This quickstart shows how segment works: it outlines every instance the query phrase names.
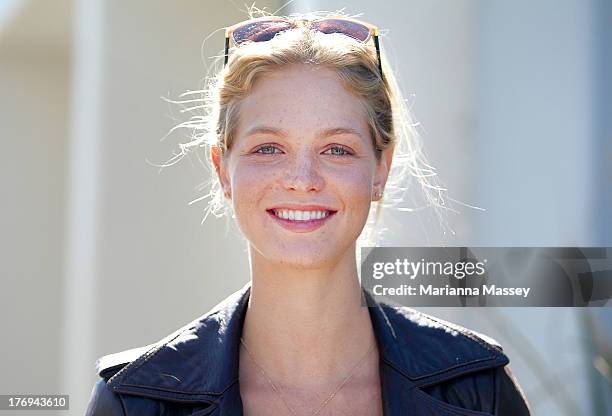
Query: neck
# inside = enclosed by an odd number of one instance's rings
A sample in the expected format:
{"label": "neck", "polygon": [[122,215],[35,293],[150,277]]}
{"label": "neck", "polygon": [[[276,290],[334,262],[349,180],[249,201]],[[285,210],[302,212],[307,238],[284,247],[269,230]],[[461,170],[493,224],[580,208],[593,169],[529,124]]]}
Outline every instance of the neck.
{"label": "neck", "polygon": [[328,266],[315,269],[296,269],[280,262],[270,262],[251,249],[252,286],[242,334],[244,341],[259,363],[270,376],[289,384],[306,385],[337,381],[339,374],[345,374],[364,354],[375,341],[368,308],[361,305],[361,289],[358,278],[354,246],[341,259]]}

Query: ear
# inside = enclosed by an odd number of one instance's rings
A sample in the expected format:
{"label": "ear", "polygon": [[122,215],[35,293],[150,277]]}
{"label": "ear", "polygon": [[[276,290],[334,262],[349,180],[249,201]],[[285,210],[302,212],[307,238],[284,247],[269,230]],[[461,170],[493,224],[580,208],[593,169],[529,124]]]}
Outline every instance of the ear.
{"label": "ear", "polygon": [[376,201],[381,200],[385,185],[387,181],[391,166],[393,158],[395,148],[395,144],[392,144],[382,151],[381,158],[376,164],[376,170],[373,183],[374,191],[374,195],[373,200]]}
{"label": "ear", "polygon": [[225,196],[230,199],[231,193],[231,189],[227,166],[227,159],[222,150],[219,146],[213,145],[211,148],[211,159],[219,180]]}

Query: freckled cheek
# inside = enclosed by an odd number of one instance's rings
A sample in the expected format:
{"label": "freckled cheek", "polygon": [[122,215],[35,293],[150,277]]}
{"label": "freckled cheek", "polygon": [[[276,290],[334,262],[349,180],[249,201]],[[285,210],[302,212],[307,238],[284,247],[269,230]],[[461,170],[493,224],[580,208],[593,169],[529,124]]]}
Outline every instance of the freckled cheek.
{"label": "freckled cheek", "polygon": [[253,209],[262,208],[260,202],[262,198],[265,198],[267,192],[272,189],[278,175],[275,171],[247,164],[235,166],[231,174],[232,194],[234,206],[237,212],[253,210]]}
{"label": "freckled cheek", "polygon": [[371,192],[369,184],[371,183],[372,179],[371,175],[367,172],[356,170],[358,171],[348,171],[338,176],[336,176],[334,180],[335,186],[342,194],[346,202],[350,204],[350,209],[359,209],[359,207],[368,208],[366,206],[370,200]]}

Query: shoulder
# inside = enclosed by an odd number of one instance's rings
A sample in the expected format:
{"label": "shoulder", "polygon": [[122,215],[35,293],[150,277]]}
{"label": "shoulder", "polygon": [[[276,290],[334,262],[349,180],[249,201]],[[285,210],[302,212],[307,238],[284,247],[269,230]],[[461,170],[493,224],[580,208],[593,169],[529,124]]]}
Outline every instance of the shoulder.
{"label": "shoulder", "polygon": [[129,349],[105,355],[97,359],[95,365],[97,374],[103,379],[107,380],[113,376],[124,367],[144,355],[155,347],[156,343]]}
{"label": "shoulder", "polygon": [[116,374],[131,363],[145,356],[157,346],[157,343],[129,349],[105,355],[97,359],[95,364],[97,375],[100,377],[94,385],[91,393],[86,412],[86,416],[124,416],[126,413],[124,399],[109,388],[109,380]]}
{"label": "shoulder", "polygon": [[416,385],[420,394],[425,394],[424,398],[460,408],[486,412],[493,415],[507,415],[528,416],[530,412],[527,400],[509,365],[509,359],[503,350],[501,343],[492,337],[477,331],[411,308],[381,303],[380,305],[385,312],[404,357],[404,371]]}
{"label": "shoulder", "polygon": [[379,304],[387,321],[387,326],[391,328],[392,333],[391,342],[406,352],[408,364],[415,377],[424,375],[425,367],[434,367],[438,370],[466,366],[470,364],[485,363],[494,368],[508,363],[509,359],[504,352],[501,343],[493,337],[477,331],[409,307],[380,302]]}
{"label": "shoulder", "polygon": [[370,313],[383,355],[396,369],[420,386],[435,383],[480,370],[504,366],[510,362],[499,342],[490,337],[459,325],[433,316],[409,307],[397,305],[386,299],[377,299],[369,290],[364,290],[366,304],[371,307]]}
{"label": "shoulder", "polygon": [[488,335],[427,313],[408,307],[380,303],[387,315],[397,328],[404,331],[403,336],[408,336],[439,337],[448,341],[452,341],[450,345],[466,344],[474,346],[475,344],[487,350],[502,353],[503,349],[502,344],[494,338]]}

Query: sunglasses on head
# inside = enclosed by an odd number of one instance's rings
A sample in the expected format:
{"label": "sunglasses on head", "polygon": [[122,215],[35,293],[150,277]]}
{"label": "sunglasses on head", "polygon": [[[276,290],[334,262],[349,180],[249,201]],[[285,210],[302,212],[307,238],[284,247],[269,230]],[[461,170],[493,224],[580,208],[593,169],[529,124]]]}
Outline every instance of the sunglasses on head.
{"label": "sunglasses on head", "polygon": [[310,20],[304,19],[299,19],[293,20],[281,17],[272,17],[266,16],[258,18],[247,20],[226,28],[225,41],[224,66],[227,64],[230,45],[230,40],[234,45],[239,46],[246,42],[263,42],[271,40],[275,35],[284,31],[304,26],[314,29],[326,34],[339,33],[350,37],[360,42],[365,43],[371,38],[373,38],[377,56],[379,73],[383,78],[378,35],[378,28],[368,23],[354,19],[341,17],[329,18],[322,18]]}

